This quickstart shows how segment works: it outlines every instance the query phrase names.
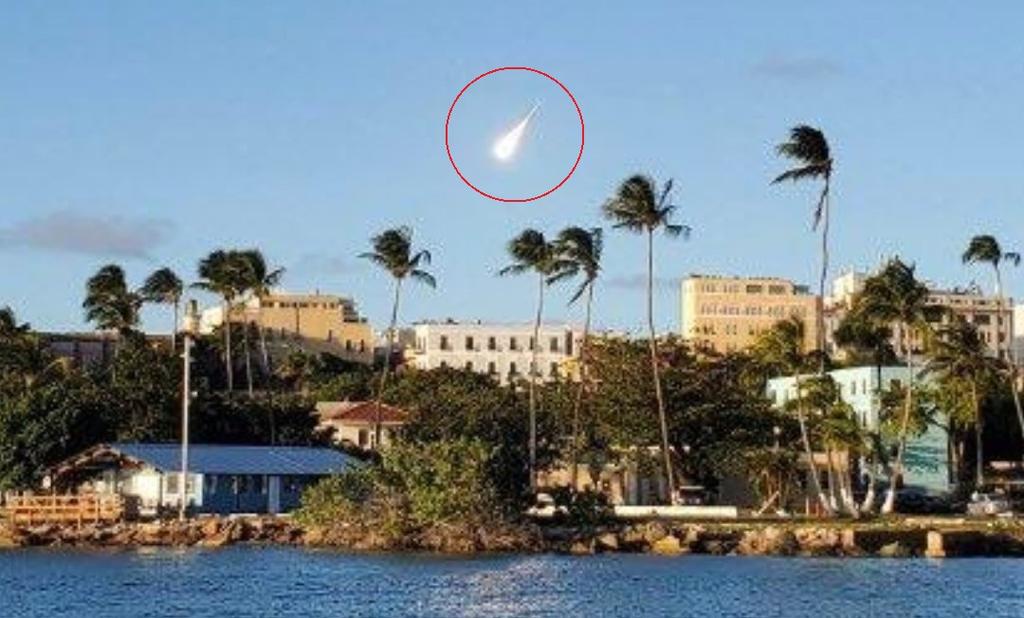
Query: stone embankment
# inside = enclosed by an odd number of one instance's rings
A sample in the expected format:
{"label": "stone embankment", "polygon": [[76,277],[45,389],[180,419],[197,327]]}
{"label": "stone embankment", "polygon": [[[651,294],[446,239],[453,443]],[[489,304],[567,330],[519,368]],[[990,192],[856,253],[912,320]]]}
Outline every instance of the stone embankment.
{"label": "stone embankment", "polygon": [[202,517],[183,522],[165,521],[73,526],[40,525],[15,528],[0,522],[0,548],[36,546],[129,547],[167,546],[212,548],[242,543],[336,548],[357,551],[425,551],[447,553],[512,552],[557,552],[581,555],[618,552],[669,555],[701,554],[734,555],[887,557],[1024,556],[1024,522],[966,522],[897,520],[871,523],[829,522],[773,522],[688,523],[655,521],[586,529],[556,526],[516,525],[486,526],[453,525],[435,526],[415,534],[392,535],[377,527],[350,525],[304,528],[288,518],[262,517]]}

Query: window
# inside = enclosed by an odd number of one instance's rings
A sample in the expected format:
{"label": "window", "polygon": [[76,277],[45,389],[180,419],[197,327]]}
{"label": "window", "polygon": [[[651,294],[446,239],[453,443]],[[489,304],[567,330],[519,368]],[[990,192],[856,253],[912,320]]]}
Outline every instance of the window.
{"label": "window", "polygon": [[552,377],[557,377],[559,374],[559,364],[556,362],[552,362],[550,365],[549,375]]}
{"label": "window", "polygon": [[358,439],[357,437],[358,446],[364,448],[369,444],[369,429],[360,429],[358,432]]}
{"label": "window", "polygon": [[204,493],[211,494],[217,493],[216,492],[218,478],[217,475],[210,474],[206,474],[203,478],[204,478]]}
{"label": "window", "polygon": [[509,342],[509,349],[512,351],[518,351],[519,349],[518,342],[516,337],[510,337]]}
{"label": "window", "polygon": [[746,294],[763,294],[763,286],[758,284],[747,284],[746,287]]}
{"label": "window", "polygon": [[441,350],[448,351],[450,348],[448,337],[445,335],[441,335],[439,345]]}
{"label": "window", "polygon": [[474,370],[474,366],[472,361],[467,361],[465,364],[465,370],[468,371],[472,372]]}
{"label": "window", "polygon": [[333,330],[329,329],[327,335],[326,339],[328,342],[333,341]]}
{"label": "window", "polygon": [[494,361],[490,361],[489,363],[488,361],[488,368],[487,373],[492,376],[496,374],[497,373],[496,368],[496,364]]}
{"label": "window", "polygon": [[489,351],[495,351],[497,350],[497,346],[496,337],[492,336],[488,338],[488,346],[487,346]]}
{"label": "window", "polygon": [[472,336],[465,336],[465,351],[475,351],[474,339]]}
{"label": "window", "polygon": [[509,374],[510,376],[514,376],[518,375],[518,371],[516,362],[511,362],[509,365]]}
{"label": "window", "polygon": [[251,492],[252,484],[252,478],[248,475],[242,475],[237,477],[237,494],[247,494]]}
{"label": "window", "polygon": [[264,477],[260,475],[255,475],[251,477],[251,489],[252,493],[257,494],[266,494],[266,485],[264,482]]}
{"label": "window", "polygon": [[447,361],[441,361],[439,365],[440,369],[444,369],[448,367],[448,365]]}
{"label": "window", "polygon": [[555,353],[559,352],[559,341],[558,337],[551,337],[549,343],[549,351]]}
{"label": "window", "polygon": [[179,493],[179,476],[176,472],[165,476],[165,484],[166,488],[165,490],[167,494],[175,494],[175,495]]}
{"label": "window", "polygon": [[364,352],[366,351],[366,344],[365,340],[360,340],[359,345],[359,352],[363,353]]}
{"label": "window", "polygon": [[353,349],[352,341],[350,340],[346,340],[345,343],[345,350],[350,353]]}

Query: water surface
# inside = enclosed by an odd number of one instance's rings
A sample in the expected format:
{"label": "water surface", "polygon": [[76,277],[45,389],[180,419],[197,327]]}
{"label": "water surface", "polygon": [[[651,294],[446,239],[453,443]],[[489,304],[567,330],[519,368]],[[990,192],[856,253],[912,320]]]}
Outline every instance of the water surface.
{"label": "water surface", "polygon": [[239,618],[249,616],[571,616],[944,616],[1024,616],[1024,560],[1003,559],[919,560],[762,558],[693,556],[673,558],[640,555],[568,556],[499,556],[468,558],[396,555],[374,556],[280,548],[234,548],[219,550],[155,550],[110,552],[39,550],[0,551],[0,616],[105,616],[113,618],[141,616],[189,616]]}

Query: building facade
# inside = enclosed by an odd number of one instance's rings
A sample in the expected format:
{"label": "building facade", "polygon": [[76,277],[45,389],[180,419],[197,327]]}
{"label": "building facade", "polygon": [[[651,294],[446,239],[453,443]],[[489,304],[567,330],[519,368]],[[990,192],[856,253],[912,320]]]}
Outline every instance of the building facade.
{"label": "building facade", "polygon": [[[365,451],[377,449],[375,428],[378,418],[377,403],[372,401],[323,401],[316,404],[316,410],[319,421],[319,428],[333,430],[333,438],[335,442],[349,448],[358,448]],[[385,404],[380,404],[379,418],[381,426],[381,446],[385,447],[394,442],[408,419],[408,415],[404,410]]]}
{"label": "building facade", "polygon": [[[838,388],[840,396],[845,403],[849,404],[860,426],[868,432],[878,432],[880,427],[879,408],[879,393],[909,383],[910,371],[906,366],[885,366],[881,367],[861,366],[835,370],[830,373]],[[908,440],[905,461],[904,487],[914,491],[930,494],[941,494],[949,492],[952,488],[949,460],[949,443],[947,431],[938,425],[929,425],[923,434]],[[797,397],[796,377],[787,376],[770,379],[767,385],[767,396],[776,408],[785,409],[790,401]],[[917,382],[930,379],[925,375],[918,373]],[[860,461],[858,467],[864,471],[867,461]]]}
{"label": "building facade", "polygon": [[682,336],[696,348],[723,353],[742,350],[750,346],[762,332],[770,328],[779,321],[794,317],[804,323],[804,350],[812,350],[816,346],[819,303],[817,296],[809,293],[806,287],[785,279],[770,277],[738,277],[703,275],[689,275],[682,281],[681,320]]}
{"label": "building facade", "polygon": [[[231,311],[231,319],[233,323],[259,324],[264,328],[268,338],[278,342],[296,340],[314,344],[317,351],[328,351],[353,360],[370,363],[373,358],[374,340],[371,328],[366,319],[360,316],[352,299],[336,295],[316,293],[310,294],[289,294],[277,292],[261,298],[253,296],[234,306]],[[223,307],[217,306],[203,310],[200,320],[200,332],[209,333],[223,323]]]}
{"label": "building facade", "polygon": [[[1014,333],[1014,310],[1012,300],[1007,298],[1001,300],[998,296],[985,294],[976,284],[965,288],[944,289],[927,283],[929,289],[928,306],[945,310],[937,312],[932,326],[937,329],[957,318],[974,324],[992,356],[1006,359],[1013,349]],[[831,354],[842,357],[841,351],[835,343],[834,332],[852,306],[856,295],[863,290],[865,281],[869,275],[863,272],[849,271],[833,280],[832,295],[825,302],[827,348]],[[920,333],[911,333],[911,344],[915,355],[923,351],[925,342]],[[903,352],[898,344],[901,334],[898,326],[894,325],[894,347],[898,354]]]}
{"label": "building facade", "polygon": [[[446,321],[442,322],[424,322],[413,325],[413,346],[404,350],[407,365],[421,369],[431,369],[447,367],[464,369],[492,376],[504,385],[519,378],[528,378],[534,341],[532,324],[465,323]],[[536,373],[540,379],[551,379],[565,374],[572,360],[578,355],[581,332],[566,324],[542,324],[539,333]]]}

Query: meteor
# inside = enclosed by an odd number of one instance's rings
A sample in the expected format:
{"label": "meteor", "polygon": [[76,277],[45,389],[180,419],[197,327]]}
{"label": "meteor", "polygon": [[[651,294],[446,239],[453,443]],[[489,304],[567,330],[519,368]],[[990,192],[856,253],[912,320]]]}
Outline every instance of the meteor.
{"label": "meteor", "polygon": [[505,161],[509,160],[517,151],[522,138],[532,118],[539,108],[539,103],[534,105],[527,115],[496,141],[491,152],[498,160]]}

